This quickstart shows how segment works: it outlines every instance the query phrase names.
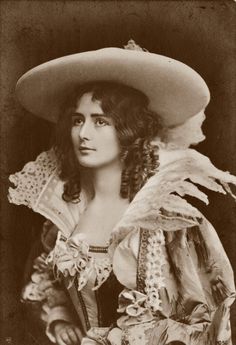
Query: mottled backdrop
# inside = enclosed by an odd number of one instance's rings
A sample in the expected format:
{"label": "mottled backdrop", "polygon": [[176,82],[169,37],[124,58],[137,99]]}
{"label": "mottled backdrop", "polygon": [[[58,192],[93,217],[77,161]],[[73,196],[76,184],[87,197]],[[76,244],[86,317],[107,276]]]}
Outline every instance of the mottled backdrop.
{"label": "mottled backdrop", "polygon": [[[204,125],[204,131],[208,139],[198,147],[201,152],[208,155],[220,169],[229,170],[236,175],[236,130],[235,107],[236,92],[235,87],[236,64],[235,60],[236,36],[236,2],[231,1],[57,1],[0,1],[1,9],[1,162],[2,195],[1,200],[1,287],[1,345],[30,345],[35,344],[28,334],[27,326],[19,299],[26,259],[32,243],[38,231],[42,219],[24,207],[9,205],[7,201],[7,175],[21,169],[22,165],[36,156],[40,152],[49,147],[49,140],[52,129],[50,124],[33,116],[22,109],[15,98],[14,89],[17,79],[29,69],[48,60],[68,54],[110,46],[122,47],[131,38],[150,51],[169,56],[189,65],[200,73],[209,86],[212,96],[211,102],[207,109],[207,119]],[[236,265],[236,205],[229,197],[221,197],[213,193],[209,196],[211,202],[208,208],[202,206],[203,211],[214,225],[223,243],[232,264]],[[232,324],[236,324],[236,307],[232,312]]]}

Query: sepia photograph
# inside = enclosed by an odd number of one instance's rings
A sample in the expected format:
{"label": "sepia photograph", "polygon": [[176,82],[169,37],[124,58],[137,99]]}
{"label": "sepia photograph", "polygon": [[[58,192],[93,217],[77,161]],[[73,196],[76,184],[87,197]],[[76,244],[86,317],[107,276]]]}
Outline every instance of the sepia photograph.
{"label": "sepia photograph", "polygon": [[137,1],[107,0],[1,0],[1,58],[0,63],[1,85],[1,251],[0,287],[1,295],[0,345],[233,345],[236,341],[235,271],[236,267],[236,90],[236,2],[232,0],[181,0]]}

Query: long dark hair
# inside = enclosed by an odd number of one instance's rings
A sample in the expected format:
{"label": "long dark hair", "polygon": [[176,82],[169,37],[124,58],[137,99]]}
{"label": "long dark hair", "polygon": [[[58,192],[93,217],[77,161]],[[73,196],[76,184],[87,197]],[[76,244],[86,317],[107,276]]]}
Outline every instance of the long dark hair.
{"label": "long dark hair", "polygon": [[148,110],[149,99],[140,91],[128,86],[114,82],[100,81],[102,82],[88,83],[75,89],[66,103],[60,115],[56,129],[54,139],[54,147],[58,160],[60,168],[60,178],[65,182],[64,187],[64,191],[62,196],[65,201],[78,202],[81,190],[81,167],[75,155],[71,137],[71,133],[72,123],[71,116],[75,110],[76,104],[83,94],[90,92],[92,95],[92,100],[98,100],[104,113],[113,119],[121,149],[121,159],[123,163],[122,179],[120,193],[123,198],[127,198],[131,201],[135,195],[145,183],[148,178],[154,174],[158,167],[158,149],[149,143],[158,133],[162,128],[160,119],[157,114]]}

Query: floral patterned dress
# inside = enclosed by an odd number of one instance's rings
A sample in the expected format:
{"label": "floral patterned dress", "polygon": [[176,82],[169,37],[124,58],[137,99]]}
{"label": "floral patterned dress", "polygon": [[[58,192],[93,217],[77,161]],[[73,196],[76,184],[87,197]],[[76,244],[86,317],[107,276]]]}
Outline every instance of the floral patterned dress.
{"label": "floral patterned dress", "polygon": [[[78,324],[84,332],[83,345],[111,344],[116,345],[172,345],[176,344],[195,345],[232,345],[229,316],[229,309],[235,297],[235,290],[232,269],[215,230],[199,211],[187,202],[182,196],[192,195],[206,202],[208,197],[196,187],[195,183],[221,193],[230,193],[229,183],[236,184],[236,178],[228,173],[216,169],[206,157],[193,150],[163,151],[163,161],[157,173],[150,179],[136,196],[121,219],[113,230],[108,247],[89,246],[82,234],[73,235],[80,217],[86,206],[86,195],[82,193],[78,211],[78,205],[66,203],[61,198],[63,183],[58,177],[53,152],[44,153],[34,162],[28,163],[22,173],[18,173],[11,178],[17,188],[10,190],[10,201],[19,204],[25,204],[51,221],[59,230],[55,246],[45,261],[44,269],[40,268],[33,275],[30,289],[31,295],[37,296],[42,306],[42,315],[47,325],[47,333],[51,340],[55,342],[49,326],[54,320],[76,321],[67,303],[68,298],[73,302]],[[37,294],[40,284],[45,284],[45,280],[49,284],[56,303],[50,303],[50,296]],[[32,179],[32,185],[42,175],[43,182],[34,187],[35,193],[24,191],[26,183],[21,183],[22,179]],[[64,287],[67,295],[60,294]],[[32,285],[36,292],[32,294]]]}

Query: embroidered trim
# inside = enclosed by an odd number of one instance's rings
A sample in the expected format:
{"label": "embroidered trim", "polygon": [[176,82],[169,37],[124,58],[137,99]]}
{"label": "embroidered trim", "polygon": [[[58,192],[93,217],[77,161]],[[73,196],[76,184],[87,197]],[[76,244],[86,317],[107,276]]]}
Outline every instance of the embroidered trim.
{"label": "embroidered trim", "polygon": [[140,250],[138,260],[138,266],[137,285],[140,290],[138,290],[147,293],[147,304],[151,309],[154,313],[162,310],[161,301],[159,294],[161,288],[165,287],[164,278],[162,271],[162,267],[165,263],[165,258],[163,254],[162,247],[165,243],[165,239],[162,230],[159,229],[155,231],[144,230],[142,229],[140,233]]}
{"label": "embroidered trim", "polygon": [[137,279],[136,283],[137,287],[137,290],[143,293],[145,293],[145,289],[146,269],[146,265],[147,247],[148,237],[149,233],[148,230],[142,229],[140,229],[140,236],[139,251],[138,256],[137,275]]}
{"label": "embroidered trim", "polygon": [[89,252],[98,253],[108,253],[108,247],[97,246],[89,245]]}

